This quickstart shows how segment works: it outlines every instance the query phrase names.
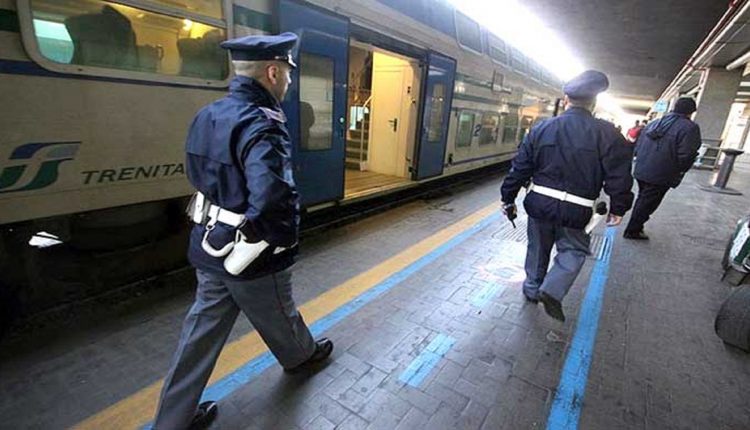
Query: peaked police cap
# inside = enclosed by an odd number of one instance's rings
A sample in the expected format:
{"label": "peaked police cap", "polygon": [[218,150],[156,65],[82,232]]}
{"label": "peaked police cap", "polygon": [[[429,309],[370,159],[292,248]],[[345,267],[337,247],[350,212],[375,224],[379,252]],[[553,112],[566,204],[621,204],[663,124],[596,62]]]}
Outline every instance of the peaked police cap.
{"label": "peaked police cap", "polygon": [[293,50],[298,41],[298,36],[290,32],[286,32],[278,35],[255,35],[242,37],[228,40],[221,43],[221,47],[229,50],[232,60],[241,61],[283,61],[288,63],[291,67],[296,68],[296,65],[293,59]]}
{"label": "peaked police cap", "polygon": [[564,85],[563,92],[571,98],[576,99],[590,99],[595,98],[598,94],[607,90],[609,86],[609,81],[606,75],[600,71],[592,70],[588,70],[573,78]]}

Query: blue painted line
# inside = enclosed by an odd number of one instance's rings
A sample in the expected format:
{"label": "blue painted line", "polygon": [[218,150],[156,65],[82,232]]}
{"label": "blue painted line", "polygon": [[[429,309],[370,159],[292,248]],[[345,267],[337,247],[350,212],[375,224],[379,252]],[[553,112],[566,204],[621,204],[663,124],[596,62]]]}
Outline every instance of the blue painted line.
{"label": "blue painted line", "polygon": [[[493,222],[497,221],[500,217],[499,212],[488,216],[432,251],[426,254],[405,268],[395,273],[349,302],[343,305],[311,325],[310,329],[314,337],[319,336],[347,317],[437,259]],[[247,363],[210,386],[204,391],[201,401],[212,400],[217,401],[223,399],[242,386],[250,382],[277,362],[270,352],[266,352]],[[453,343],[447,346],[441,344],[437,351],[447,351]],[[150,429],[153,423],[148,423],[142,428],[145,430]]]}
{"label": "blue painted line", "polygon": [[561,377],[551,409],[547,424],[547,430],[577,430],[579,421],[596,337],[603,299],[605,286],[607,281],[614,238],[617,231],[615,227],[608,227],[605,234],[605,243],[603,247],[602,258],[595,263],[587,290],[582,305],[572,343],[565,361]]}
{"label": "blue painted line", "polygon": [[455,343],[455,339],[444,334],[440,333],[428,345],[409,365],[399,377],[399,381],[403,382],[414,387],[419,387],[424,380]]}
{"label": "blue painted line", "polygon": [[472,299],[471,302],[473,306],[478,307],[484,307],[503,287],[501,284],[493,283],[482,288]]}

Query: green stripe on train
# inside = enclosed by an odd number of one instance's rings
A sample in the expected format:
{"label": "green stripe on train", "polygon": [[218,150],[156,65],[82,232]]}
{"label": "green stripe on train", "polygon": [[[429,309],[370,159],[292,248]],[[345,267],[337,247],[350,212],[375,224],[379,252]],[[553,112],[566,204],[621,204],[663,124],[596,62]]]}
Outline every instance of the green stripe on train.
{"label": "green stripe on train", "polygon": [[261,30],[265,32],[272,32],[272,17],[271,15],[249,9],[235,4],[233,7],[233,14],[234,24]]}
{"label": "green stripe on train", "polygon": [[20,32],[20,27],[16,11],[12,10],[4,9],[0,9],[0,31],[13,32]]}

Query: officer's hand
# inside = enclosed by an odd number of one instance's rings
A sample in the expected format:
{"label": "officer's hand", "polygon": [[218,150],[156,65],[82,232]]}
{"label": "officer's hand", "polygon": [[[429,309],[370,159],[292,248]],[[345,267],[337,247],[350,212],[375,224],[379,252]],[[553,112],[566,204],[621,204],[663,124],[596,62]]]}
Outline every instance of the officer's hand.
{"label": "officer's hand", "polygon": [[623,218],[622,216],[618,216],[610,213],[608,216],[607,221],[607,226],[617,226],[621,224]]}

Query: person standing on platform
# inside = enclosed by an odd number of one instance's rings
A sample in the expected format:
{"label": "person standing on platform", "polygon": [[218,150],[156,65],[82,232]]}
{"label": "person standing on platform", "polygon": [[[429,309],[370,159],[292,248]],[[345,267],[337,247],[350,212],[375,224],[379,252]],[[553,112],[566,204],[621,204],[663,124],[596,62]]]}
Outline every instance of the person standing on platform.
{"label": "person standing on platform", "polygon": [[218,409],[216,402],[210,401],[198,404],[213,368],[240,311],[246,315],[263,340],[286,371],[316,370],[330,355],[334,346],[329,339],[314,340],[292,298],[291,266],[297,249],[299,214],[299,201],[293,176],[290,136],[285,126],[286,118],[280,106],[291,82],[292,50],[298,39],[292,32],[273,36],[249,36],[222,42],[221,46],[230,51],[235,74],[230,85],[229,95],[203,108],[196,116],[189,130],[186,146],[188,178],[197,191],[187,212],[195,224],[191,234],[188,256],[197,273],[198,286],[195,301],[187,314],[172,365],[164,382],[154,428],[164,430],[205,428],[214,420]]}
{"label": "person standing on platform", "polygon": [[[633,202],[631,167],[632,149],[612,124],[595,118],[592,114],[598,94],[606,90],[610,84],[605,74],[590,69],[569,81],[564,87],[566,111],[559,116],[544,121],[535,126],[523,141],[501,188],[503,212],[511,218],[516,214],[515,200],[521,188],[530,182],[524,204],[528,217],[528,246],[525,265],[526,277],[523,286],[523,294],[532,304],[541,301],[547,314],[561,321],[565,319],[561,303],[577,276],[589,252],[590,236],[584,229],[592,217],[594,204],[603,189],[611,197],[608,225],[618,225]],[[550,256],[553,245],[558,248],[553,267],[548,271]]]}
{"label": "person standing on platform", "polygon": [[632,143],[630,144],[635,144],[639,136],[642,131],[643,127],[641,124],[640,120],[636,120],[635,123],[634,127],[633,127],[628,130],[626,138],[628,142]]}
{"label": "person standing on platform", "polygon": [[672,112],[649,125],[644,131],[636,146],[637,159],[634,174],[639,186],[638,197],[633,210],[630,221],[624,232],[624,238],[638,240],[648,240],[649,238],[643,231],[645,224],[658,207],[669,189],[678,187],[685,173],[689,170],[696,159],[701,142],[700,127],[689,118],[696,110],[696,102],[691,98],[679,98]]}

